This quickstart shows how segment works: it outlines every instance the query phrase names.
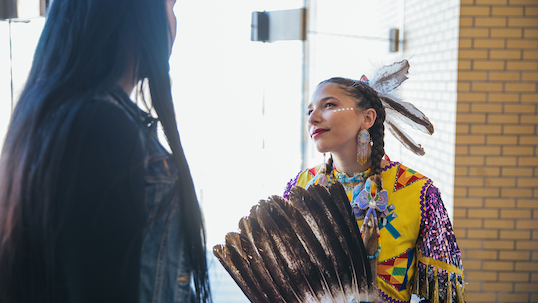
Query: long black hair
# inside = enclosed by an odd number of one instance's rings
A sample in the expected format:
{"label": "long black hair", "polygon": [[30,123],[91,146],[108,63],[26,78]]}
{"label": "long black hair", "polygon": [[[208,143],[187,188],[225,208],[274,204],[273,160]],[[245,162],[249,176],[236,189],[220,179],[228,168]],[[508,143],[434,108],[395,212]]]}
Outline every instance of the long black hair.
{"label": "long black hair", "polygon": [[376,112],[376,120],[369,130],[372,142],[371,161],[371,167],[370,176],[381,174],[381,161],[385,153],[384,148],[384,131],[385,111],[380,98],[376,91],[365,82],[355,80],[341,77],[335,77],[322,81],[319,85],[330,83],[338,85],[344,92],[357,101],[357,106],[361,109],[373,108]]}
{"label": "long black hair", "polygon": [[[46,226],[54,215],[49,212],[55,190],[54,181],[60,173],[58,169],[62,154],[66,148],[65,135],[72,121],[74,111],[64,108],[77,106],[73,100],[84,100],[98,92],[105,92],[112,89],[127,75],[132,74],[132,82],[148,81],[152,105],[163,128],[171,149],[173,159],[179,170],[179,187],[177,191],[182,210],[182,234],[187,240],[197,298],[199,302],[210,301],[210,295],[205,254],[205,234],[202,217],[189,170],[180,141],[172,100],[169,75],[170,30],[166,15],[165,0],[54,0],[51,5],[47,20],[34,55],[33,64],[27,82],[12,116],[0,161],[0,301],[9,302],[9,288],[27,282],[27,290],[37,295],[46,293],[45,278],[46,270],[39,267],[46,262],[47,256],[24,251],[23,234],[32,237],[31,231],[23,230],[30,224]],[[34,260],[29,264],[23,264],[21,254],[26,254],[24,260]]]}

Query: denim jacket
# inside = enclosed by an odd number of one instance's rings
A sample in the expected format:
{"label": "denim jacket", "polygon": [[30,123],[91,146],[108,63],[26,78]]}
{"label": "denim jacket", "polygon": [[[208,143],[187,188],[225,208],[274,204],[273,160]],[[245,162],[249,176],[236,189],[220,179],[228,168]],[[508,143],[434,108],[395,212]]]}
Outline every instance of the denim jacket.
{"label": "denim jacket", "polygon": [[172,194],[178,179],[178,172],[168,152],[159,142],[156,130],[157,121],[146,113],[138,108],[121,89],[117,89],[111,95],[122,107],[140,128],[140,135],[145,146],[145,184],[146,188],[145,207],[146,226],[144,230],[142,251],[140,265],[140,275],[139,302],[144,303],[193,302],[194,297],[190,285],[190,264],[184,241],[180,233],[180,206],[177,200]]}

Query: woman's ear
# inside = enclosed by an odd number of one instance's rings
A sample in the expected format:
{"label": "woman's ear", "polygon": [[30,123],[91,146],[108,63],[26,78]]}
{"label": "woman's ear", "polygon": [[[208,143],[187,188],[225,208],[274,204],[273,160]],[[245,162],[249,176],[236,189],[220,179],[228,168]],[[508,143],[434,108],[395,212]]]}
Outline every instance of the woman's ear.
{"label": "woman's ear", "polygon": [[374,124],[377,117],[377,114],[374,108],[369,108],[363,111],[363,121],[361,127],[361,129],[370,129]]}

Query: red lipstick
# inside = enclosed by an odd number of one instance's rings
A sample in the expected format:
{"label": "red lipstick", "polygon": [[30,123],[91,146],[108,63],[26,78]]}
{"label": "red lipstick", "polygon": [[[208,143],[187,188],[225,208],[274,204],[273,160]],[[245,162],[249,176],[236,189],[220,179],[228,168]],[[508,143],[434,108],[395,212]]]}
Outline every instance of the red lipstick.
{"label": "red lipstick", "polygon": [[313,138],[317,137],[317,136],[322,134],[330,130],[326,129],[316,129],[312,132],[311,137]]}

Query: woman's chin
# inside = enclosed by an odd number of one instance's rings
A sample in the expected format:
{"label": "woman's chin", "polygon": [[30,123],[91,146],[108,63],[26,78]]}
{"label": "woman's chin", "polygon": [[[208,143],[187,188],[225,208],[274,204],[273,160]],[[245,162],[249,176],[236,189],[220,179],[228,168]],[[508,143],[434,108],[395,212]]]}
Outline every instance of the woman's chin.
{"label": "woman's chin", "polygon": [[320,153],[330,153],[330,150],[327,148],[323,146],[317,145],[316,146],[316,150]]}

